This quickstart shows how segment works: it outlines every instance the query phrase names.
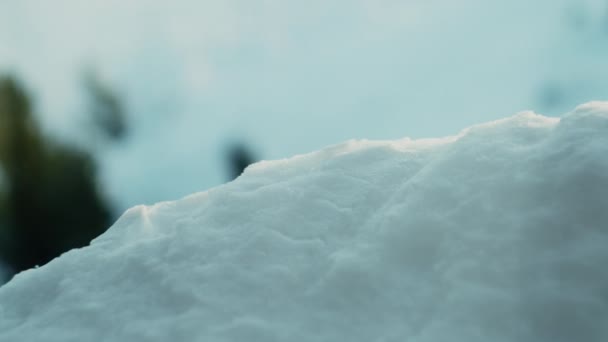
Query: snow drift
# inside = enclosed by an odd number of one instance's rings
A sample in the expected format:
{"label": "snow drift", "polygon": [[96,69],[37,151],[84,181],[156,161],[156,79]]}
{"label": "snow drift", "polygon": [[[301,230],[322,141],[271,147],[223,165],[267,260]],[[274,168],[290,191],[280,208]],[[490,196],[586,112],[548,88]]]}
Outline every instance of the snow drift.
{"label": "snow drift", "polygon": [[352,141],[291,159],[258,163],[247,169],[244,175],[232,183],[176,201],[132,208],[89,247],[67,253],[38,269],[23,272],[0,289],[0,341],[493,341],[606,341],[608,335],[608,103],[590,103],[559,119],[527,113],[466,129],[458,135],[441,139],[384,141]]}

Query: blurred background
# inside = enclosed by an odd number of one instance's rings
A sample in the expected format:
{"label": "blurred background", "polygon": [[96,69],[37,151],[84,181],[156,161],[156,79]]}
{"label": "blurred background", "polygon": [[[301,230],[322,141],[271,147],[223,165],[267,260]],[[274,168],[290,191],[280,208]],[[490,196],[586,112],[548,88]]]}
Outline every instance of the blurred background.
{"label": "blurred background", "polygon": [[221,184],[236,177],[248,163],[261,159],[285,158],[353,138],[382,139],[433,137],[455,134],[464,127],[530,109],[546,115],[561,115],[582,102],[608,98],[608,0],[351,0],[321,1],[175,0],[171,1],[65,0],[0,0],[0,284],[18,271],[44,264],[68,249],[85,245],[106,229],[129,206],[174,199]]}

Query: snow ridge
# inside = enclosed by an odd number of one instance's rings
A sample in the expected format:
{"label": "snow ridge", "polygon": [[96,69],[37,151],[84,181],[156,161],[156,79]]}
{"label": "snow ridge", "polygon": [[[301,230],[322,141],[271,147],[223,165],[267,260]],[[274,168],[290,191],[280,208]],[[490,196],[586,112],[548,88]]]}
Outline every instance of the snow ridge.
{"label": "snow ridge", "polygon": [[469,128],[454,136],[440,139],[381,141],[350,141],[305,155],[254,164],[236,181],[177,201],[132,208],[90,246],[67,253],[40,268],[23,272],[0,289],[0,341],[404,341],[605,341],[608,337],[608,248],[608,102],[587,103],[559,119],[526,112],[505,119]]}

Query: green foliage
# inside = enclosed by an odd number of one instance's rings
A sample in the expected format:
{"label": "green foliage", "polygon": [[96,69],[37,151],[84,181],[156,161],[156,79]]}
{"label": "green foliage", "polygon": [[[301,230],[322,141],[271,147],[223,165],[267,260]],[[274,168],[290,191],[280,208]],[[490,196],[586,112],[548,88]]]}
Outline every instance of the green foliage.
{"label": "green foliage", "polygon": [[0,77],[0,165],[3,171],[3,180],[0,199],[0,258],[16,271],[22,270],[46,263],[55,257],[72,248],[84,246],[106,229],[110,222],[110,212],[107,205],[101,197],[97,188],[95,163],[88,153],[53,141],[42,134],[31,112],[30,104],[26,94],[15,80],[9,77]]}

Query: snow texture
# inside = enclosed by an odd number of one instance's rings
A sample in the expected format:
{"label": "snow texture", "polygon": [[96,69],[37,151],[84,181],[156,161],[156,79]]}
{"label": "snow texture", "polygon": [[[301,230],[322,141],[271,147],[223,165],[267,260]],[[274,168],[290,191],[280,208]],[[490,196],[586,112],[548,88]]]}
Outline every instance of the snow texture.
{"label": "snow texture", "polygon": [[440,139],[384,141],[351,141],[306,155],[255,164],[234,182],[175,201],[131,208],[108,231],[85,248],[68,252],[41,268],[22,272],[0,289],[0,341],[484,341],[608,341],[608,103],[585,104],[561,118],[549,118],[529,112],[467,129],[457,135]]}

